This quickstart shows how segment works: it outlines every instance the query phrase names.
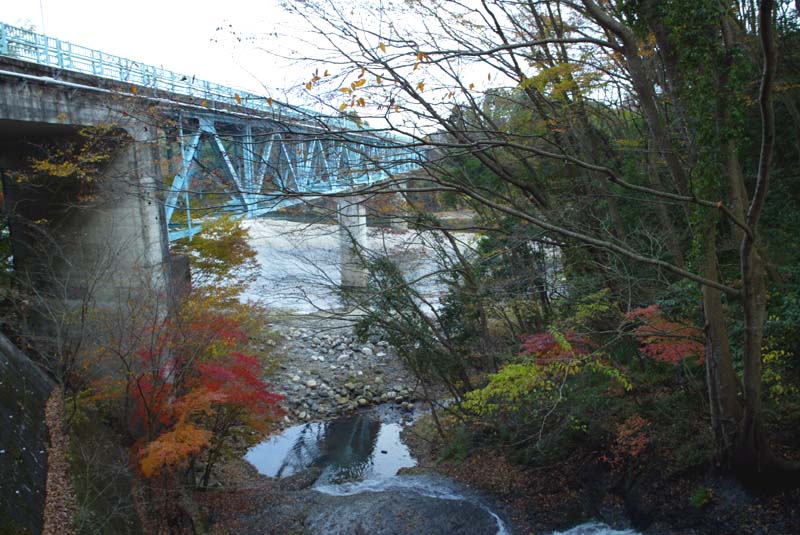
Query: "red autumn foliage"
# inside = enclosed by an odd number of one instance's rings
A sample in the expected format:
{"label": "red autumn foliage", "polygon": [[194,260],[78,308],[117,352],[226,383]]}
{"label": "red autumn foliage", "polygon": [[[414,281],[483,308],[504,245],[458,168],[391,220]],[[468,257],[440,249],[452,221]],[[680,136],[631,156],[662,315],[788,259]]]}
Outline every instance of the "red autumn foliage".
{"label": "red autumn foliage", "polygon": [[702,334],[699,329],[685,322],[672,321],[663,316],[657,305],[635,309],[625,317],[629,321],[639,323],[634,332],[635,336],[641,345],[641,349],[644,354],[655,361],[676,364],[686,358],[695,358],[698,364],[702,364],[704,357],[704,346],[700,341]]}
{"label": "red autumn foliage", "polygon": [[269,386],[263,379],[263,365],[259,358],[234,351],[247,337],[246,331],[235,317],[209,310],[187,309],[184,315],[160,324],[158,331],[151,333],[149,346],[135,352],[132,368],[139,371],[129,377],[127,388],[133,407],[129,429],[138,437],[137,453],[143,475],[149,477],[163,472],[166,468],[183,465],[209,450],[209,467],[217,457],[216,453],[230,437],[244,427],[254,432],[246,436],[258,438],[267,432],[269,424],[284,414],[279,406],[282,396],[269,392]]}
{"label": "red autumn foliage", "polygon": [[615,441],[611,448],[610,455],[603,455],[600,459],[616,468],[624,464],[626,461],[638,458],[646,449],[650,442],[650,439],[647,432],[650,422],[646,419],[638,415],[627,418],[623,423],[618,426]]}
{"label": "red autumn foliage", "polygon": [[197,381],[197,386],[219,394],[224,398],[223,403],[234,405],[248,411],[253,415],[271,419],[281,415],[278,406],[283,397],[267,390],[268,385],[260,378],[262,372],[261,363],[257,357],[236,353],[232,354],[209,363],[203,363],[198,366],[199,375]]}
{"label": "red autumn foliage", "polygon": [[140,465],[144,475],[150,477],[166,467],[180,465],[210,446],[212,442],[220,443],[233,424],[246,421],[258,430],[265,431],[268,423],[280,417],[283,413],[279,406],[282,396],[269,392],[268,386],[260,377],[262,370],[258,357],[235,353],[197,366],[197,374],[189,381],[189,390],[164,409],[164,419],[171,422],[160,435],[143,447]]}
{"label": "red autumn foliage", "polygon": [[571,331],[568,331],[563,334],[563,339],[567,342],[568,348],[560,340],[550,332],[545,332],[527,335],[522,338],[523,352],[525,354],[533,355],[537,364],[547,364],[553,362],[564,360],[571,360],[577,356],[584,355],[590,352],[594,347],[593,343],[589,340]]}

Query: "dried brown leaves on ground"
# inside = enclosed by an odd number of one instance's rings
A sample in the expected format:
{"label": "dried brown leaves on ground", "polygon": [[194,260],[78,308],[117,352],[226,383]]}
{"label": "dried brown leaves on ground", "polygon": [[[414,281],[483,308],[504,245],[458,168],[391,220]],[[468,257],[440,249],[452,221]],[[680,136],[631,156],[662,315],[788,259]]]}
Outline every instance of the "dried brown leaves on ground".
{"label": "dried brown leaves on ground", "polygon": [[42,535],[74,535],[73,519],[76,509],[76,501],[74,492],[68,477],[68,471],[69,465],[67,456],[69,441],[68,436],[65,432],[63,426],[64,407],[63,402],[63,390],[59,387],[53,390],[46,404],[45,418],[49,433],[50,444],[47,450],[47,469],[46,494]]}

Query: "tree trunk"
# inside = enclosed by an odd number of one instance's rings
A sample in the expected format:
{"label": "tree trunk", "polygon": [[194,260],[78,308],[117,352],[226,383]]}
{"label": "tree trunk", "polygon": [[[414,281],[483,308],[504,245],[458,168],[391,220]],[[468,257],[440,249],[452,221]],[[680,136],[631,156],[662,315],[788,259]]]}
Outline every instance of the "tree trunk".
{"label": "tree trunk", "polygon": [[744,375],[744,411],[738,434],[734,458],[737,464],[749,472],[760,472],[774,463],[763,430],[763,416],[761,396],[762,378],[762,353],[763,327],[765,319],[766,301],[765,273],[763,263],[750,239],[745,238],[742,245],[743,302],[745,330],[743,359]]}
{"label": "tree trunk", "polygon": [[[706,367],[712,425],[717,447],[723,458],[727,458],[731,452],[737,432],[737,426],[741,416],[741,406],[738,399],[738,382],[733,367],[727,329],[722,304],[720,291],[705,284],[702,291],[705,320],[706,344]],[[718,281],[718,274],[716,252],[716,221],[709,222],[704,234],[703,276],[714,281]]]}
{"label": "tree trunk", "polygon": [[[685,268],[686,266],[682,248],[676,231],[671,219],[665,203],[656,200],[656,213],[667,241],[667,246],[673,258],[675,264],[681,268]],[[657,165],[655,161],[655,149],[652,147],[653,143],[651,139],[648,149],[647,167],[648,165],[647,175],[650,185],[655,189],[665,191],[664,185],[658,172]]]}

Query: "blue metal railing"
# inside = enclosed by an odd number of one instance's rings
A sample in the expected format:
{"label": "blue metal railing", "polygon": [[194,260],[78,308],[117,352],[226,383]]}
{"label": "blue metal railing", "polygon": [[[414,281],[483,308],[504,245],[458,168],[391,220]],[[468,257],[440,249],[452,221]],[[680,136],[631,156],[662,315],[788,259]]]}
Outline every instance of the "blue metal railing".
{"label": "blue metal railing", "polygon": [[344,137],[357,142],[361,139],[375,145],[385,145],[387,159],[382,163],[396,173],[406,172],[419,168],[419,157],[413,147],[413,139],[400,135],[366,130],[359,132],[356,122],[347,118],[322,115],[314,111],[271,100],[266,97],[211,82],[92,49],[0,22],[0,54],[46,66],[82,73],[150,89],[157,95],[159,91],[195,98],[211,110],[219,110],[218,105],[237,106],[256,111],[276,121],[297,121],[323,128],[334,128],[346,132]]}
{"label": "blue metal railing", "polygon": [[[151,89],[196,98],[206,102],[209,107],[219,104],[244,107],[269,115],[277,120],[284,119],[321,121],[332,128],[353,129],[357,126],[354,121],[339,117],[323,116],[316,112],[274,101],[265,97],[175,72],[99,51],[0,22],[0,54],[43,65],[92,75]],[[384,139],[391,140],[395,136],[381,135]]]}

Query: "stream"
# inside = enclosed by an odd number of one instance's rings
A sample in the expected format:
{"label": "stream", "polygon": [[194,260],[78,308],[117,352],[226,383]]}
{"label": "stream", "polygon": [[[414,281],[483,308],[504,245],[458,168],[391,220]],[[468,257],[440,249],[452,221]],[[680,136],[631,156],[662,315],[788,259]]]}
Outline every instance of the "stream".
{"label": "stream", "polygon": [[401,437],[401,429],[409,420],[401,421],[393,411],[380,407],[326,422],[316,422],[292,427],[249,450],[245,458],[263,475],[282,479],[313,469],[317,475],[311,489],[332,499],[315,508],[308,516],[307,523],[314,533],[329,535],[357,533],[408,535],[440,534],[511,535],[500,513],[495,512],[485,497],[440,476],[402,474],[402,469],[414,467],[416,462]]}
{"label": "stream", "polygon": [[[453,481],[434,474],[404,474],[403,469],[415,467],[416,461],[401,437],[402,428],[410,421],[400,419],[397,413],[386,406],[325,422],[315,422],[291,427],[250,449],[245,457],[261,474],[276,478],[286,478],[310,471],[316,479],[310,488],[325,497],[312,508],[305,522],[311,533],[318,535],[340,535],[366,533],[373,535],[510,535],[512,531],[503,512],[498,509],[491,499]],[[638,535],[633,530],[618,531],[598,523],[587,523],[554,535]]]}

